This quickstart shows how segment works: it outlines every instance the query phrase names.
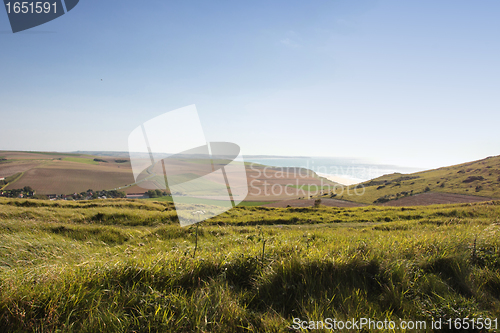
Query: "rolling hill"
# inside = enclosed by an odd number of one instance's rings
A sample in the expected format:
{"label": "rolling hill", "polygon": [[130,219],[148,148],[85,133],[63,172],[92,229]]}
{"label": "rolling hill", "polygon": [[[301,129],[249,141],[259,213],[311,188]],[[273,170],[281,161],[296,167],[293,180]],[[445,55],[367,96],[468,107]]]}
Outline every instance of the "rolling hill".
{"label": "rolling hill", "polygon": [[[5,177],[6,181],[0,181],[0,190],[12,190],[29,186],[39,194],[70,194],[83,192],[89,189],[96,191],[115,189],[127,193],[143,193],[150,189],[162,189],[160,183],[155,181],[158,176],[153,173],[147,174],[145,180],[139,180],[140,184],[136,183],[132,171],[130,159],[120,152],[116,153],[91,152],[96,155],[90,155],[86,152],[66,153],[42,152],[0,151],[0,178]],[[332,186],[336,184],[320,177],[310,170],[299,168],[289,168],[273,167],[252,163],[245,163],[247,175],[249,194],[246,201],[266,202],[309,196],[309,192],[316,192],[324,186]]]}
{"label": "rolling hill", "polygon": [[[477,202],[500,198],[500,155],[480,160],[442,168],[409,174],[396,173],[387,175],[353,186],[335,188],[333,197],[337,205],[339,200],[363,204],[377,204],[399,206],[407,206],[446,203]],[[40,194],[67,194],[78,193],[89,189],[98,190],[109,190],[116,189],[129,193],[145,193],[145,189],[135,184],[129,159],[119,155],[74,153],[34,152],[0,151],[0,178],[5,177],[4,181],[0,181],[0,191],[30,186]],[[324,179],[309,171],[301,172],[307,176],[301,176],[297,168],[280,168],[248,163],[247,170],[249,185],[249,194],[246,201],[265,202],[293,200],[289,202],[281,202],[279,206],[304,206],[305,202],[295,200],[300,197],[307,199],[319,189],[325,192],[335,184]],[[321,198],[328,198],[332,196],[330,192]]]}
{"label": "rolling hill", "polygon": [[471,196],[486,200],[493,198],[500,198],[500,156],[495,156],[472,162],[420,172],[409,174],[396,173],[382,176],[357,185],[357,192],[361,194],[361,184],[364,188],[364,195],[356,195],[354,192],[356,186],[351,186],[346,189],[336,191],[337,197],[345,200],[368,204],[375,203],[386,203],[404,199],[417,196],[424,193],[445,193]]}

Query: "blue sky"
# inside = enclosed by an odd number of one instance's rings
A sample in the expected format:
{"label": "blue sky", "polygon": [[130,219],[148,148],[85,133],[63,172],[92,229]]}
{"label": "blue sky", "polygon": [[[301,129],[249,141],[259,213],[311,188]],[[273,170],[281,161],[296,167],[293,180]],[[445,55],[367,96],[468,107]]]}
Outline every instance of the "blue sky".
{"label": "blue sky", "polygon": [[78,6],[58,19],[24,32],[11,34],[6,12],[0,9],[0,150],[74,151],[79,150],[127,150],[127,136],[138,125],[162,113],[195,103],[208,140],[236,142],[245,154],[258,154],[357,157],[383,163],[422,167],[433,167],[463,162],[500,154],[500,37],[500,1],[323,1],[114,1],[81,0]]}

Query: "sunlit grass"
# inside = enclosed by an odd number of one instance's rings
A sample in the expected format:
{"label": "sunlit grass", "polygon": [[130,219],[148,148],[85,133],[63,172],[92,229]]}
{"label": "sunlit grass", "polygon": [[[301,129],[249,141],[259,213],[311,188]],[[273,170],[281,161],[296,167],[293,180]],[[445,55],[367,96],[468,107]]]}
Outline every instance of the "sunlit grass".
{"label": "sunlit grass", "polygon": [[69,157],[65,157],[61,160],[66,161],[68,161],[72,162],[88,164],[98,165],[99,163],[93,159],[89,158],[70,157]]}
{"label": "sunlit grass", "polygon": [[0,204],[0,331],[149,332],[249,332],[287,331],[295,316],[307,320],[320,320],[327,317],[342,319],[368,317],[379,319],[419,319],[423,320],[474,317],[495,318],[500,316],[500,205],[493,203],[404,209],[387,207],[333,208],[287,208],[240,207],[200,224],[198,249],[193,259],[195,228],[179,228],[172,204],[129,200],[65,202],[1,199]]}
{"label": "sunlit grass", "polygon": [[361,185],[351,185],[348,190],[340,188],[336,190],[337,198],[341,198],[345,200],[371,204],[376,200],[384,196],[392,200],[413,194],[413,195],[429,191],[496,198],[500,198],[500,156],[494,156],[482,160],[446,167],[409,174],[394,173],[376,178],[363,183],[363,195],[353,195],[355,186],[361,192]]}

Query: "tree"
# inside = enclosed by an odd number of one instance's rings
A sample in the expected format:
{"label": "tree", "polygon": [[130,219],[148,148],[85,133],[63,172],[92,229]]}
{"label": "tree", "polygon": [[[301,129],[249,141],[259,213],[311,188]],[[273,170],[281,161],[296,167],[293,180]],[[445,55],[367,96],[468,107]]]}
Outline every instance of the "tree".
{"label": "tree", "polygon": [[321,199],[316,199],[314,202],[314,208],[319,208],[321,203]]}
{"label": "tree", "polygon": [[24,192],[29,193],[35,191],[29,186],[25,186],[23,189]]}

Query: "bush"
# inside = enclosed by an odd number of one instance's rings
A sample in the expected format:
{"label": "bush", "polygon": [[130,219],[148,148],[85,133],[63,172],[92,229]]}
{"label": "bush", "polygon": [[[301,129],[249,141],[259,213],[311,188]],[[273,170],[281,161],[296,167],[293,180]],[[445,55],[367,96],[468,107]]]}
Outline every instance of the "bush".
{"label": "bush", "polygon": [[467,179],[463,180],[463,183],[470,183],[477,180],[484,180],[484,177],[480,176],[469,176]]}
{"label": "bush", "polygon": [[31,192],[35,192],[34,191],[30,186],[25,186],[23,189],[23,191],[27,193]]}
{"label": "bush", "polygon": [[380,197],[373,202],[373,203],[377,204],[378,203],[384,203],[390,201],[390,199],[386,196],[382,196],[384,197]]}

